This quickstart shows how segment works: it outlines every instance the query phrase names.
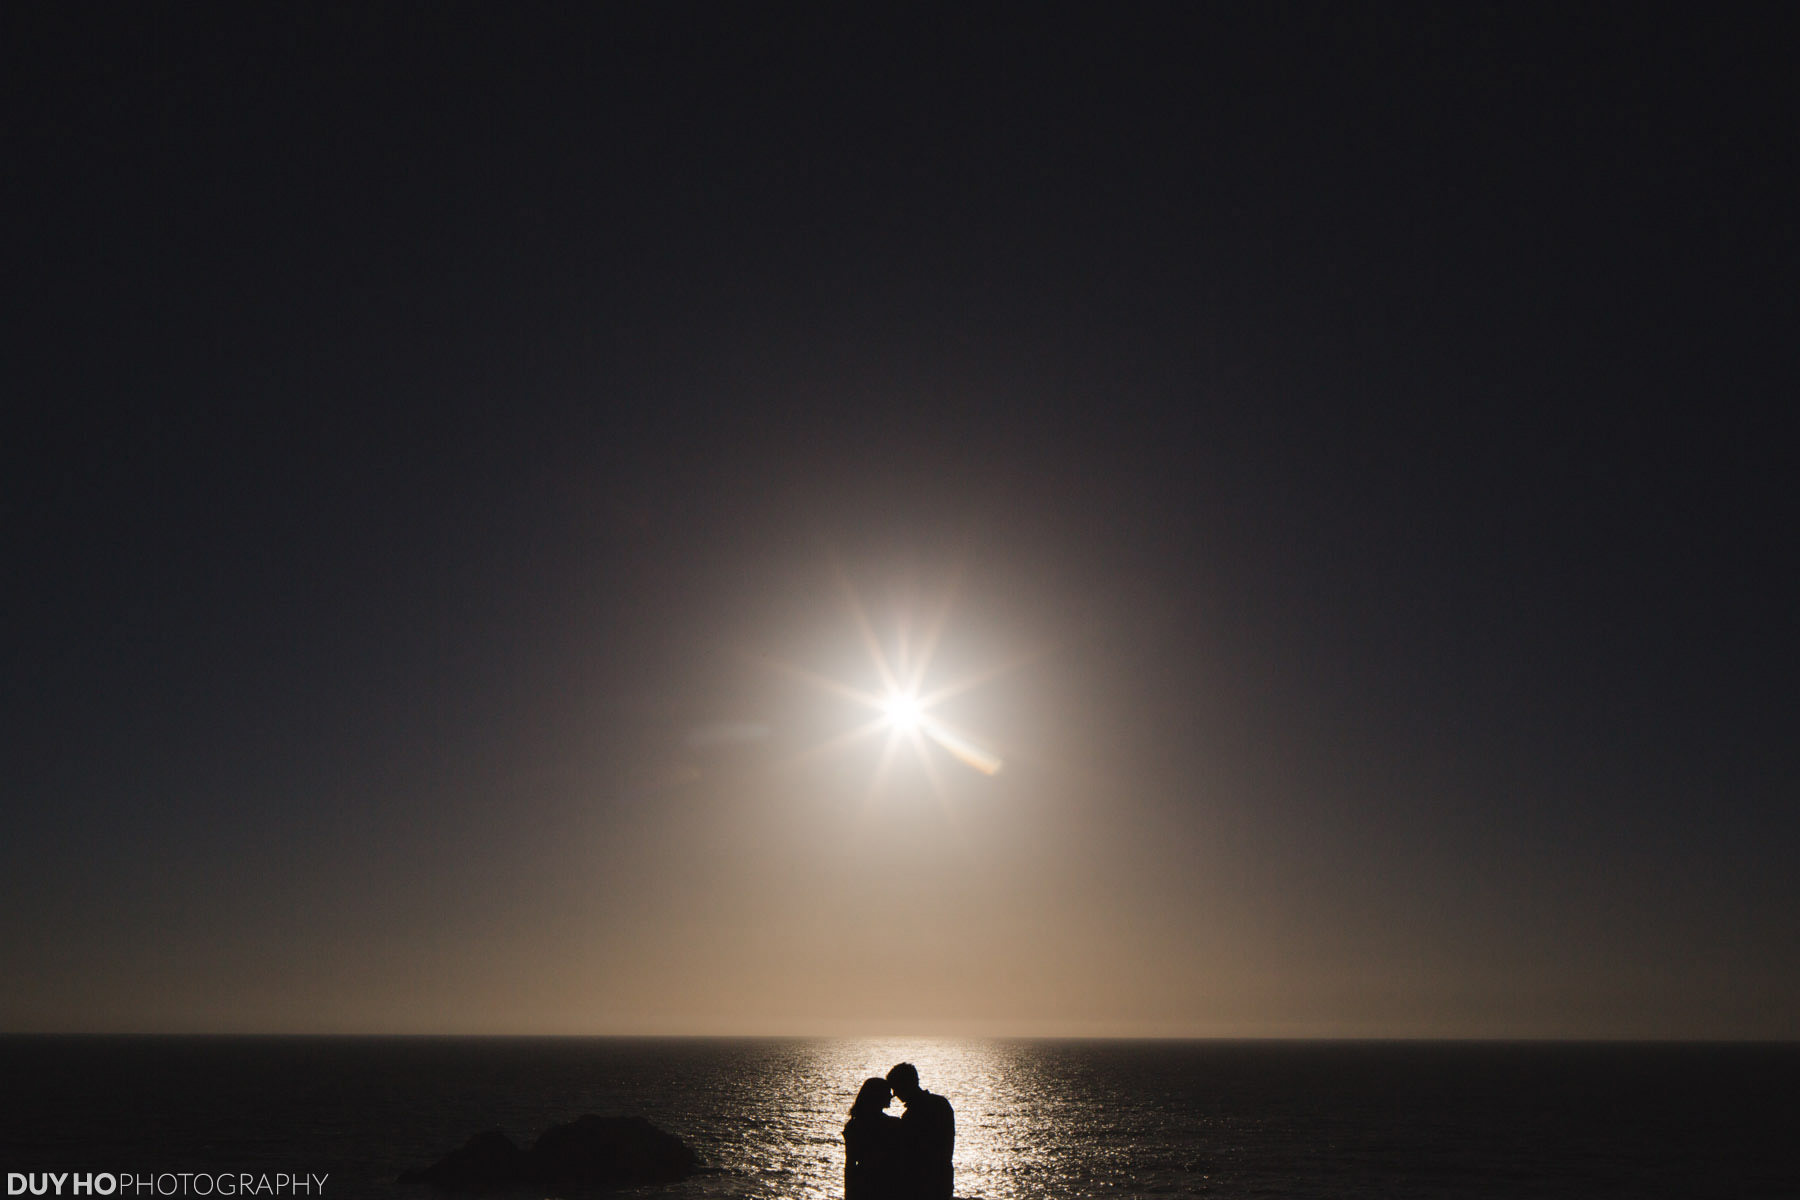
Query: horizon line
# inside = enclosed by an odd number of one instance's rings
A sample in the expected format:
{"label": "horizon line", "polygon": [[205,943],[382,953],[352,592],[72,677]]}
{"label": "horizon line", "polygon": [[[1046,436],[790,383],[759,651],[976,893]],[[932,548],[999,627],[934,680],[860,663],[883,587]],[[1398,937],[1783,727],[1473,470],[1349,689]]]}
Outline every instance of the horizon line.
{"label": "horizon line", "polygon": [[1800,1045],[1800,1036],[1589,1034],[1505,1034],[1081,1033],[984,1033],[608,1032],[287,1031],[275,1030],[50,1030],[0,1030],[0,1038],[290,1039],[349,1040],[524,1040],[747,1041],[857,1041],[861,1040],[962,1041],[1334,1043],[1408,1043],[1646,1045]]}

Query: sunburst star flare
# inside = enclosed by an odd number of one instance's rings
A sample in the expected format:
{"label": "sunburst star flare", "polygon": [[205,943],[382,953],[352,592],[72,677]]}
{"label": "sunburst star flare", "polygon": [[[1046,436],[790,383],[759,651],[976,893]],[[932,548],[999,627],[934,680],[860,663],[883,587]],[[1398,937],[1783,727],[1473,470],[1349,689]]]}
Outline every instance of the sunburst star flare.
{"label": "sunburst star flare", "polygon": [[842,749],[885,731],[886,737],[877,764],[874,786],[879,789],[900,746],[908,743],[941,797],[941,779],[932,761],[933,745],[966,767],[985,776],[997,775],[1004,767],[1004,759],[973,732],[960,728],[935,709],[939,704],[989,682],[1019,667],[1023,659],[989,667],[927,690],[925,685],[953,605],[953,593],[934,606],[925,636],[912,641],[903,625],[898,635],[899,653],[891,657],[855,590],[846,579],[841,579],[847,606],[881,690],[872,692],[785,662],[775,664],[782,672],[874,712],[875,717],[802,753],[807,758]]}

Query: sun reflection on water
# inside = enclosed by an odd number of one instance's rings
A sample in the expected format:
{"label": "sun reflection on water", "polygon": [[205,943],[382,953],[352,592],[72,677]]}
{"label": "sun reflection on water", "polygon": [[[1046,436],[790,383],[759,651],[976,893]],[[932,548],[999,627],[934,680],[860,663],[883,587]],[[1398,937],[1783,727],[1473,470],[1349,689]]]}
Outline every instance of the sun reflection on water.
{"label": "sun reflection on water", "polygon": [[1045,1128],[1054,1107],[1067,1135],[1068,1106],[1045,1094],[1033,1056],[1005,1043],[965,1039],[871,1038],[798,1043],[783,1110],[788,1160],[757,1163],[756,1170],[778,1186],[774,1194],[820,1200],[842,1196],[843,1126],[857,1089],[865,1078],[884,1075],[895,1064],[906,1060],[917,1065],[923,1086],[950,1099],[956,1112],[956,1193],[960,1197],[1029,1198],[1051,1195],[1045,1184],[1051,1175],[1042,1140],[1031,1133]]}
{"label": "sun reflection on water", "polygon": [[671,1200],[834,1200],[843,1197],[844,1124],[860,1083],[904,1060],[916,1064],[924,1087],[951,1100],[956,1118],[955,1195],[963,1200],[1046,1200],[1071,1196],[1114,1197],[1215,1192],[1218,1170],[1240,1155],[1236,1147],[1250,1130],[1200,1101],[1195,1050],[1173,1055],[1151,1044],[1112,1044],[1100,1053],[1092,1043],[885,1037],[881,1038],[729,1040],[681,1050],[687,1074],[664,1074],[644,1095],[666,1095],[668,1125],[692,1143],[711,1170],[657,1194]]}

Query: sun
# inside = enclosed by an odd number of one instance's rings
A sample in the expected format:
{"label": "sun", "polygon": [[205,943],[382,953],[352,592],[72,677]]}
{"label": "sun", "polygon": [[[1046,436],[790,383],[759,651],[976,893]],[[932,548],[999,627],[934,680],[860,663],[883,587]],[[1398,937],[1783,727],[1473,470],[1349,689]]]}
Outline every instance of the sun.
{"label": "sun", "polygon": [[888,726],[897,733],[911,733],[919,728],[924,714],[918,698],[915,694],[891,690],[884,696],[881,707]]}
{"label": "sun", "polygon": [[896,753],[908,746],[942,800],[945,792],[932,758],[940,751],[966,768],[990,777],[1001,772],[1004,760],[974,735],[955,726],[936,706],[1012,670],[1034,656],[1016,660],[928,689],[926,683],[950,609],[954,588],[928,616],[923,637],[913,640],[901,628],[896,655],[889,654],[847,578],[838,576],[849,608],[879,684],[879,690],[869,691],[779,660],[763,660],[778,669],[873,712],[873,718],[800,754],[803,759],[834,752],[873,736],[885,735],[877,766],[874,786],[878,791]]}

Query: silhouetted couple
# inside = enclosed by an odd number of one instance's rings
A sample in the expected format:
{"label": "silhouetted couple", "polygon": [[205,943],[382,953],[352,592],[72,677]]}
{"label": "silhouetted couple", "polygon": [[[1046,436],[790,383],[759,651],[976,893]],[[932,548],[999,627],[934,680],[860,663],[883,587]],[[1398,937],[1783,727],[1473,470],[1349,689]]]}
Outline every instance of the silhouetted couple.
{"label": "silhouetted couple", "polygon": [[[894,1066],[885,1079],[875,1077],[865,1080],[852,1107],[844,1132],[846,1145],[845,1200],[951,1200],[953,1193],[954,1114],[949,1100],[921,1088],[916,1068],[908,1062]],[[904,1117],[896,1118],[885,1112],[895,1095],[905,1104]]]}

